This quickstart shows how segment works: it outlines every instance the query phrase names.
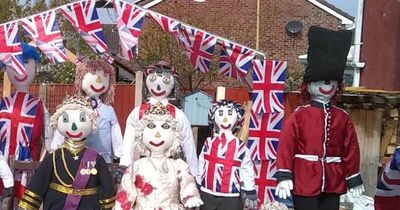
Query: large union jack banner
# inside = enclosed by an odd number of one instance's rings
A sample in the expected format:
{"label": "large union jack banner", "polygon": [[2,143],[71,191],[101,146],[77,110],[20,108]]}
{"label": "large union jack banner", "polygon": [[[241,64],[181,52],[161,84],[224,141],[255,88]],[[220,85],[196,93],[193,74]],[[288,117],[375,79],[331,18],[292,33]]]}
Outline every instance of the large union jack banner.
{"label": "large union jack banner", "polygon": [[177,35],[179,34],[179,30],[181,26],[181,23],[169,17],[155,12],[149,11],[148,10],[148,14],[152,20],[153,19],[165,32],[171,33],[175,35]]}
{"label": "large union jack banner", "polygon": [[57,19],[55,9],[50,11],[46,12],[35,15],[21,20],[21,23],[26,33],[30,38],[53,63],[58,63],[65,62],[67,59],[63,43],[63,38],[59,28],[59,24]]}
{"label": "large union jack banner", "polygon": [[135,7],[129,3],[118,0],[115,0],[114,7],[117,12],[118,16],[117,23],[118,31],[120,40],[121,54],[124,58],[129,60],[132,59],[136,49],[141,31],[141,29],[144,23],[144,18],[146,15],[146,11]]}
{"label": "large union jack banner", "polygon": [[268,202],[272,202],[276,200],[275,196],[275,192],[277,183],[277,179],[274,177],[277,171],[277,164],[276,160],[262,160],[260,161],[253,161],[254,165],[255,177],[255,181],[256,189],[258,197],[258,207],[260,208],[261,205]]}
{"label": "large union jack banner", "polygon": [[284,108],[283,103],[283,97],[285,78],[287,62],[271,60],[253,60],[253,89],[252,94],[253,106],[253,110],[257,113],[283,112]]}
{"label": "large union jack banner", "polygon": [[31,157],[29,153],[30,140],[31,140],[34,127],[34,122],[37,114],[38,106],[40,99],[34,97],[29,94],[23,93],[15,93],[10,96],[3,98],[0,104],[0,151],[7,157],[12,155],[16,155],[17,160],[29,160]]}
{"label": "large union jack banner", "polygon": [[249,136],[248,140],[247,145],[250,151],[251,159],[254,160],[269,160],[276,159],[280,133],[284,114],[283,112],[277,112],[266,114],[256,114],[253,109],[250,115]]}
{"label": "large union jack banner", "polygon": [[22,75],[26,74],[22,52],[22,47],[18,35],[18,22],[11,22],[0,25],[0,67],[6,65],[12,68],[17,72]]}
{"label": "large union jack banner", "polygon": [[69,20],[73,26],[92,49],[97,53],[105,53],[108,49],[105,36],[102,30],[101,24],[95,6],[95,0],[82,0],[84,1],[79,1],[68,4],[61,7],[61,10],[65,18]]}
{"label": "large union jack banner", "polygon": [[241,81],[246,75],[249,69],[252,65],[252,61],[255,56],[255,52],[247,48],[230,42],[224,41],[222,46],[219,63],[219,73],[223,75],[228,76],[237,80]]}
{"label": "large union jack banner", "polygon": [[195,29],[188,26],[184,26],[184,29],[180,30],[180,34],[176,36],[179,44],[180,44],[188,57],[190,62],[194,68],[196,70],[204,73],[208,73],[211,63],[211,61],[217,40],[217,38],[212,35],[200,30]]}

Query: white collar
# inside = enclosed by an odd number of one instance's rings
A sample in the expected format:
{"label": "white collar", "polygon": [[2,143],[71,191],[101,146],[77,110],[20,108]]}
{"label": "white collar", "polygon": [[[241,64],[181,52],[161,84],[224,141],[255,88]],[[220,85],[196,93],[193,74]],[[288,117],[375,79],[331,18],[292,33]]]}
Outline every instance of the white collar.
{"label": "white collar", "polygon": [[169,102],[167,98],[165,98],[160,101],[159,101],[156,99],[152,97],[149,98],[149,103],[152,105],[157,104],[155,103],[160,102],[165,106],[166,106],[170,103]]}

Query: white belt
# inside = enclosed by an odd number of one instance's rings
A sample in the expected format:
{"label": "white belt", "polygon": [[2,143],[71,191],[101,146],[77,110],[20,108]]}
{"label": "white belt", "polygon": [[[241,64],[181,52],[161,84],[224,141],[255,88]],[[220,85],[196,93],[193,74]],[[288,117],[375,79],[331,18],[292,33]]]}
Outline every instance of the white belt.
{"label": "white belt", "polygon": [[316,155],[309,155],[299,154],[295,154],[295,157],[298,158],[304,159],[308,161],[322,161],[328,163],[340,163],[341,161],[341,157],[329,157],[321,158]]}

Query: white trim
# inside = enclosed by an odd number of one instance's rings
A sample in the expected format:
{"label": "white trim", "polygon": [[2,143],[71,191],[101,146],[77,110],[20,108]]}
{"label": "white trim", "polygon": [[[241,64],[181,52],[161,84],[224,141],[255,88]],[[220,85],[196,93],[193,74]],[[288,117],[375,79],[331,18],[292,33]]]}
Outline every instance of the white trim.
{"label": "white trim", "polygon": [[162,0],[155,0],[151,2],[150,2],[143,6],[143,8],[147,9],[156,5],[164,1]]}
{"label": "white trim", "polygon": [[342,25],[350,25],[354,24],[354,21],[351,20],[335,11],[318,1],[316,0],[306,0],[309,2],[313,4],[323,10],[332,15],[340,20]]}
{"label": "white trim", "polygon": [[346,180],[352,179],[353,178],[361,174],[359,173],[355,173],[357,174],[354,174],[348,177],[346,177]]}
{"label": "white trim", "polygon": [[278,172],[285,172],[292,173],[292,171],[288,169],[278,169]]}

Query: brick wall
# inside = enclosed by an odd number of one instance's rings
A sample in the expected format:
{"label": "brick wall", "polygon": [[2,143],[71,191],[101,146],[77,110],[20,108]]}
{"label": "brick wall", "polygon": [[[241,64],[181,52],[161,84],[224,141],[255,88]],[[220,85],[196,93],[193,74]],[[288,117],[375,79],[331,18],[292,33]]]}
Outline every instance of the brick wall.
{"label": "brick wall", "polygon": [[[260,0],[261,4],[260,23],[260,51],[267,53],[269,58],[284,60],[288,60],[288,71],[304,69],[303,65],[298,62],[298,56],[306,53],[308,48],[307,37],[308,28],[312,25],[318,25],[336,30],[340,25],[340,21],[334,17],[305,0],[282,0],[278,2],[273,0]],[[255,48],[256,42],[256,16],[257,0],[207,0],[206,3],[199,3],[187,0],[166,0],[151,9],[213,33],[233,40],[239,43]],[[289,36],[285,30],[285,25],[292,20],[298,20],[302,22],[304,26],[302,33],[295,36]]]}

